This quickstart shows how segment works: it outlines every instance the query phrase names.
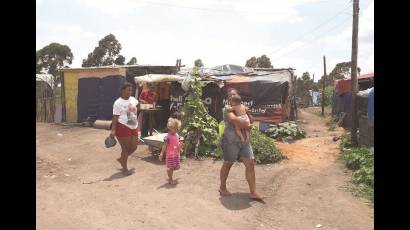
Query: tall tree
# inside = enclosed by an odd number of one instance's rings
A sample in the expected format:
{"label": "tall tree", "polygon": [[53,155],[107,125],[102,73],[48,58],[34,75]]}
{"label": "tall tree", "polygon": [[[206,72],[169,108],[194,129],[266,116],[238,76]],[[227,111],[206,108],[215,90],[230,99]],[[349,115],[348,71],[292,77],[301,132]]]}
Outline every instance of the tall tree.
{"label": "tall tree", "polygon": [[246,61],[246,65],[244,66],[251,68],[257,68],[257,60],[255,56],[252,57]]}
{"label": "tall tree", "polygon": [[304,104],[308,105],[311,100],[311,96],[309,92],[310,89],[311,91],[314,87],[314,84],[313,79],[310,78],[310,74],[307,72],[306,72],[302,74],[302,77],[297,79],[296,84],[296,95],[301,98],[304,103]]}
{"label": "tall tree", "polygon": [[117,65],[124,65],[125,63],[125,57],[123,55],[119,55],[115,60],[114,63]]}
{"label": "tall tree", "polygon": [[[336,64],[336,65],[330,73],[326,76],[325,83],[325,87],[334,85],[334,80],[339,79],[350,78],[351,72],[351,63],[350,61],[348,62],[341,62]],[[321,77],[318,83],[321,86],[323,81]],[[359,66],[358,69],[360,69]]]}
{"label": "tall tree", "polygon": [[258,67],[261,68],[273,68],[273,66],[271,64],[270,59],[265,55],[260,56],[262,57],[257,58]]}
{"label": "tall tree", "polygon": [[247,60],[245,65],[246,67],[255,68],[273,68],[272,63],[271,65],[270,59],[265,55],[263,55],[257,58],[254,56]]}
{"label": "tall tree", "polygon": [[201,59],[197,59],[196,61],[195,59],[194,66],[197,67],[203,67],[204,66]]}
{"label": "tall tree", "polygon": [[54,79],[54,85],[60,84],[60,69],[64,67],[65,65],[72,64],[73,54],[68,46],[57,43],[52,43],[35,52],[36,54],[36,73],[47,73],[53,75]]}
{"label": "tall tree", "polygon": [[128,63],[126,64],[129,65],[133,65],[137,64],[137,60],[136,57],[132,57]]}
{"label": "tall tree", "polygon": [[105,66],[114,64],[116,62],[120,63],[124,63],[125,59],[121,54],[120,56],[120,52],[122,48],[121,44],[120,44],[113,34],[109,34],[99,41],[99,46],[95,47],[93,52],[88,54],[87,58],[82,60],[84,61],[83,62],[82,67],[99,66]]}

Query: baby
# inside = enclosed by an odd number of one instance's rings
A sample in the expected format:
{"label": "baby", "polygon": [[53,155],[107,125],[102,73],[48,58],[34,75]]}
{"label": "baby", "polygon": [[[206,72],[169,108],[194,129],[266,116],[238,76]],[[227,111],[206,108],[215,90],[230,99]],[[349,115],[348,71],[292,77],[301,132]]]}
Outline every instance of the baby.
{"label": "baby", "polygon": [[[240,96],[238,95],[234,95],[236,96],[231,97],[229,101],[230,102],[230,106],[226,106],[225,108],[229,111],[231,111],[235,113],[235,115],[244,120],[248,122],[248,125],[250,125],[250,121],[249,117],[247,113],[247,107],[242,104],[242,101]],[[246,129],[242,129],[238,126],[235,125],[235,130],[237,134],[240,138],[242,142],[249,142],[250,138],[250,131]]]}

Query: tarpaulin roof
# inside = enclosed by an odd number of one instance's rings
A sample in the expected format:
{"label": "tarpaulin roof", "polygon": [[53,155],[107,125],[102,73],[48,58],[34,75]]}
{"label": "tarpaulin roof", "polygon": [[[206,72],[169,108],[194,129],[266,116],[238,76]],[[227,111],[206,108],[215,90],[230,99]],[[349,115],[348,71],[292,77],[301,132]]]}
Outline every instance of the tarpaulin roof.
{"label": "tarpaulin roof", "polygon": [[261,72],[256,74],[258,75],[251,76],[247,76],[235,75],[231,76],[232,78],[233,79],[226,81],[230,83],[239,82],[250,82],[254,81],[271,82],[280,82],[282,83],[291,81],[291,72],[286,70],[282,70],[284,71],[270,72]]}
{"label": "tarpaulin roof", "polygon": [[136,83],[143,82],[159,82],[176,81],[182,81],[184,78],[182,76],[176,75],[156,74],[149,74],[141,76],[135,77],[134,76],[134,80]]}

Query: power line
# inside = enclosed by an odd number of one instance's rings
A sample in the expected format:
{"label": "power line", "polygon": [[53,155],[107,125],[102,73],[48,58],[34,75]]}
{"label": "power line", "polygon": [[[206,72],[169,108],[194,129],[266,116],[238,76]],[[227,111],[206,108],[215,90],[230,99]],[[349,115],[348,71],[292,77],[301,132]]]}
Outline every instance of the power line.
{"label": "power line", "polygon": [[[232,10],[217,8],[209,8],[197,7],[187,6],[175,4],[171,4],[164,2],[146,1],[142,1],[148,4],[162,6],[169,7],[182,8],[187,9],[204,11],[213,12],[223,12],[236,13],[263,14],[276,14],[279,12],[267,11],[248,11]],[[282,3],[289,3],[289,1],[275,2],[277,1],[273,2],[266,2],[269,3],[279,4]],[[333,1],[319,1],[322,2],[335,2]]]}
{"label": "power line", "polygon": [[[339,26],[346,24],[344,23],[348,21],[349,20],[346,20],[336,26],[331,28],[331,29],[324,32],[325,33],[318,34],[320,35],[316,37],[311,40],[312,41],[331,31],[333,31],[335,29],[341,27]],[[295,48],[300,48],[308,44],[309,43],[304,43],[304,44],[298,47],[296,47],[292,49],[287,52],[286,52],[275,59],[272,61],[274,62],[278,60],[282,57],[291,52],[295,50]],[[350,19],[349,17],[348,19]]]}
{"label": "power line", "polygon": [[349,8],[351,7],[351,3],[349,3],[343,10],[339,12],[331,18],[326,20],[313,29],[302,34],[300,36],[287,46],[279,48],[272,52],[267,55],[269,55],[275,53],[288,47],[292,44],[296,42],[301,40],[304,36],[311,33],[315,31],[324,25],[329,23],[330,22],[338,16],[344,12]]}

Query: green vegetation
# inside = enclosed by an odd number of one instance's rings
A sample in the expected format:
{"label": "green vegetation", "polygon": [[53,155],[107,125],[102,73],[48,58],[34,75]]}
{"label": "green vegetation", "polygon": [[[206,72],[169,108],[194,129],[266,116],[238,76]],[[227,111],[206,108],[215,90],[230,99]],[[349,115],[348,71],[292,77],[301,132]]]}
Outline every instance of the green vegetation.
{"label": "green vegetation", "polygon": [[346,167],[352,171],[352,185],[349,190],[356,196],[364,197],[374,202],[374,152],[373,148],[365,148],[361,147],[357,148],[351,148],[350,137],[350,133],[344,133],[341,138],[341,142],[340,146],[342,151],[341,159],[345,162]]}

